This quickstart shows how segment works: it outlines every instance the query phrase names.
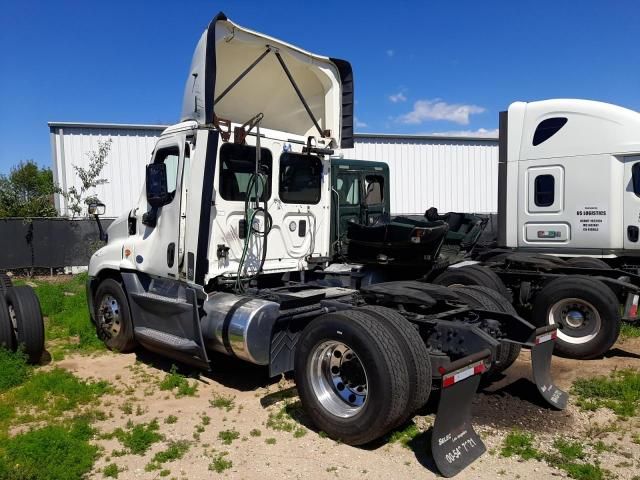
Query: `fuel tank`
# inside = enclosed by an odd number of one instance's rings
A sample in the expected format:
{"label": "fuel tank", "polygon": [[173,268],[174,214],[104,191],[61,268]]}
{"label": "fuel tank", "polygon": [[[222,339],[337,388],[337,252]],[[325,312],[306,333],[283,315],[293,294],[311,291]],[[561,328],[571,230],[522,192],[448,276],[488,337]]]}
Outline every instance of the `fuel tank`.
{"label": "fuel tank", "polygon": [[268,365],[272,330],[279,315],[279,304],[274,302],[250,297],[245,297],[227,293],[216,293],[210,295],[204,303],[203,308],[206,314],[201,322],[203,337],[207,348],[260,365]]}

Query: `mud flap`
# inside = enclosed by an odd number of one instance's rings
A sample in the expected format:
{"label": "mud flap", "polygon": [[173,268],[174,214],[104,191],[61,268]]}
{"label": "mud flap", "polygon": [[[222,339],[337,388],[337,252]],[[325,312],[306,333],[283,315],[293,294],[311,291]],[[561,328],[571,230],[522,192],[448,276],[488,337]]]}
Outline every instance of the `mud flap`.
{"label": "mud flap", "polygon": [[553,381],[551,375],[551,362],[553,350],[557,336],[557,328],[554,324],[536,329],[531,342],[531,357],[533,378],[538,390],[547,403],[557,410],[565,410],[568,400],[568,394],[556,386]]}
{"label": "mud flap", "polygon": [[486,451],[486,447],[471,425],[471,411],[472,401],[481,379],[481,374],[486,370],[485,363],[489,360],[491,353],[487,348],[479,352],[455,361],[445,367],[439,368],[442,375],[442,388],[431,439],[432,456],[439,471],[444,477],[453,477],[472,463]]}

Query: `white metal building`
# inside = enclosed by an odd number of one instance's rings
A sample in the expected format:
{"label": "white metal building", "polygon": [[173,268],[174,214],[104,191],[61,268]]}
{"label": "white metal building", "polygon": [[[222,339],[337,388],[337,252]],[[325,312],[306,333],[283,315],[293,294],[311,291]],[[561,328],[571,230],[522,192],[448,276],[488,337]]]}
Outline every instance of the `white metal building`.
{"label": "white metal building", "polygon": [[[422,214],[429,206],[436,206],[441,212],[450,211],[492,213],[497,212],[498,139],[492,138],[428,136],[383,134],[355,134],[355,148],[341,151],[345,158],[388,162],[391,173],[391,209],[393,214]],[[49,122],[54,181],[64,190],[73,185],[79,188],[79,181],[73,166],[88,167],[88,153],[97,149],[98,141],[112,139],[111,149],[103,175],[109,182],[96,188],[95,194],[107,205],[106,217],[114,217],[128,210],[138,200],[144,180],[144,172],[156,140],[167,125],[96,124],[61,122]],[[65,200],[57,195],[56,206],[61,215],[67,213]]]}

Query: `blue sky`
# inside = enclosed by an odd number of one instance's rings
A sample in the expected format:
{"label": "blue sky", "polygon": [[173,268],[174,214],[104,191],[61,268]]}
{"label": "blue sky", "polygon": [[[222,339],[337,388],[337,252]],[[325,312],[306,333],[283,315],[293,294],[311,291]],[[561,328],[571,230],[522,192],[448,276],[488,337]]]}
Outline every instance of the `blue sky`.
{"label": "blue sky", "polygon": [[401,1],[387,2],[353,1],[187,1],[64,1],[4,0],[0,6],[0,174],[22,159],[33,159],[43,165],[51,164],[47,121],[146,123],[175,123],[180,113],[183,86],[194,46],[211,17],[221,9],[235,22],[293,43],[312,52],[351,60],[355,74],[357,131],[411,133],[494,131],[497,126],[497,113],[513,101],[561,97],[598,99],[640,110],[640,4],[635,1],[460,1]]}

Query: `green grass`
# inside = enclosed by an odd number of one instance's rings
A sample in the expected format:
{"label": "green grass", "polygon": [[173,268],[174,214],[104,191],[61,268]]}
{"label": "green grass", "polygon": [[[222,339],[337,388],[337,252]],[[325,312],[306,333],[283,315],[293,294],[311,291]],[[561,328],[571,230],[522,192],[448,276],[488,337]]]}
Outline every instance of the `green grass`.
{"label": "green grass", "polygon": [[268,437],[270,438],[265,439],[265,443],[269,445],[273,445],[276,444],[276,439],[272,437]]}
{"label": "green grass", "polygon": [[176,398],[187,396],[195,396],[197,391],[197,384],[194,382],[192,386],[188,379],[183,375],[179,373],[176,366],[172,365],[170,371],[159,384],[160,390],[167,391],[171,391],[175,390],[175,394]]}
{"label": "green grass", "polygon": [[149,423],[133,424],[130,421],[127,425],[127,431],[119,428],[112,433],[128,451],[133,454],[142,455],[146,453],[153,444],[162,440],[162,435],[158,432],[159,426],[156,419]]}
{"label": "green grass", "polygon": [[395,431],[388,436],[388,441],[392,443],[399,443],[406,448],[410,448],[410,444],[413,439],[421,433],[421,432],[415,423],[411,422],[404,429]]}
{"label": "green grass", "polygon": [[0,376],[0,393],[4,392],[11,388],[18,386],[24,383],[29,376],[31,369],[26,362],[26,357],[22,352],[14,353],[4,348],[0,348],[0,372],[3,372]]}
{"label": "green grass", "polygon": [[633,324],[627,323],[622,323],[620,333],[620,337],[624,339],[632,338],[636,338],[640,337],[640,324],[637,322]]}
{"label": "green grass", "polygon": [[534,447],[534,442],[535,438],[532,434],[516,430],[509,433],[506,437],[503,443],[500,454],[504,457],[508,457],[517,456],[524,460],[529,460],[534,459],[538,460],[542,458],[542,454]]}
{"label": "green grass", "polygon": [[220,431],[218,434],[218,439],[222,440],[222,443],[226,445],[230,445],[233,441],[238,439],[240,437],[240,433],[234,429],[230,429],[228,430]]}
{"label": "green grass", "polygon": [[505,457],[516,456],[523,460],[535,460],[544,461],[549,465],[558,469],[564,470],[569,477],[578,480],[604,480],[610,477],[610,473],[606,470],[602,469],[598,463],[588,463],[584,446],[579,442],[561,438],[555,439],[553,445],[554,451],[542,453],[534,445],[535,438],[532,434],[519,431],[514,431],[509,433],[503,442],[501,455]]}
{"label": "green grass", "polygon": [[208,401],[211,407],[227,410],[225,411],[230,412],[235,406],[235,396],[226,396],[222,394],[213,393],[213,399]]}
{"label": "green grass", "polygon": [[261,436],[261,431],[258,429],[253,429],[249,432],[252,437],[257,437]]}
{"label": "green grass", "polygon": [[39,278],[30,281],[36,285],[35,290],[41,305],[43,316],[47,317],[46,328],[46,336],[48,340],[61,340],[60,350],[62,354],[66,351],[93,351],[103,349],[104,345],[99,339],[89,316],[86,295],[86,287],[87,273],[66,277],[64,281],[49,282],[45,279]]}
{"label": "green grass", "polygon": [[43,428],[31,430],[12,437],[0,439],[0,480],[39,480],[80,479],[91,470],[94,462],[98,455],[98,448],[89,443],[94,431],[84,419],[73,420],[69,425],[50,425]]}
{"label": "green grass", "polygon": [[232,468],[233,462],[225,458],[229,454],[226,452],[222,452],[214,457],[208,468],[210,471],[214,471],[218,473],[221,473],[226,470]]}
{"label": "green grass", "polygon": [[0,397],[0,436],[12,425],[37,421],[51,421],[63,418],[66,413],[71,412],[83,406],[96,403],[100,396],[110,392],[112,388],[108,382],[102,381],[96,382],[81,380],[66,370],[57,368],[46,371],[35,371],[29,374],[22,384],[4,392]]}
{"label": "green grass", "polygon": [[153,458],[153,461],[159,464],[170,462],[182,458],[190,448],[190,442],[183,440],[170,442],[166,450],[161,451],[155,454]]}
{"label": "green grass", "polygon": [[177,423],[178,419],[177,416],[173,415],[169,415],[169,416],[165,418],[164,423],[167,424],[173,424]]}
{"label": "green grass", "polygon": [[636,415],[640,404],[640,371],[633,369],[626,369],[610,373],[609,377],[601,376],[585,379],[579,379],[574,382],[572,392],[577,398],[577,405],[586,410],[595,410],[602,407],[608,408],[615,412],[619,417],[628,418]]}
{"label": "green grass", "polygon": [[119,474],[119,470],[118,466],[114,463],[111,463],[103,468],[102,473],[103,471],[103,476],[106,478],[113,478],[117,479]]}
{"label": "green grass", "polygon": [[300,401],[290,403],[287,403],[277,411],[269,413],[266,425],[269,428],[275,430],[288,432],[293,434],[296,439],[304,436],[308,431],[295,420],[295,417],[299,417],[302,413],[302,407]]}

